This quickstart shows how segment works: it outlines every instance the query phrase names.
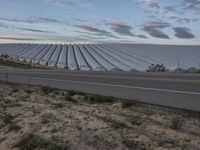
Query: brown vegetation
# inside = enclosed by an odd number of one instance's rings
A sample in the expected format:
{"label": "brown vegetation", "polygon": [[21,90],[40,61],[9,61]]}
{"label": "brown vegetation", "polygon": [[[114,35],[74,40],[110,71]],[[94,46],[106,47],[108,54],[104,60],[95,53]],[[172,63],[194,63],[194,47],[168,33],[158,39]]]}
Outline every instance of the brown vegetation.
{"label": "brown vegetation", "polygon": [[189,149],[200,149],[200,113],[173,109],[134,102],[121,103],[120,101],[112,97],[107,97],[87,94],[79,92],[53,89],[49,87],[29,86],[0,83],[0,149],[6,150],[9,149],[50,149],[54,150],[67,149],[101,149],[105,150],[116,149],[134,149],[138,150],[143,149],[170,149],[174,150]]}

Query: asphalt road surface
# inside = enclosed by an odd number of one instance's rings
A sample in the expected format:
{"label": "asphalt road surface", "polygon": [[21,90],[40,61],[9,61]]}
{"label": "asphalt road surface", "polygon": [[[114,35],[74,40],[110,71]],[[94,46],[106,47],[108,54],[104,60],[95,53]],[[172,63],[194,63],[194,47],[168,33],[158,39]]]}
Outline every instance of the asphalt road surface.
{"label": "asphalt road surface", "polygon": [[167,73],[144,73],[122,72],[100,72],[82,71],[48,70],[34,70],[12,69],[0,69],[0,80],[22,83],[33,85],[43,85],[61,89],[72,89],[85,92],[94,94],[98,94],[108,96],[113,96],[118,98],[131,100],[136,101],[167,106],[186,109],[197,111],[200,111],[200,74],[189,74]]}

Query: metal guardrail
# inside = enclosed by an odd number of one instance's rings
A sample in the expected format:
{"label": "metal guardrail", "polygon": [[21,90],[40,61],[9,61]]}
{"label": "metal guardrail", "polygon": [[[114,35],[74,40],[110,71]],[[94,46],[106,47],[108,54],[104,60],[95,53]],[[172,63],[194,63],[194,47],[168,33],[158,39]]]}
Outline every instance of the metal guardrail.
{"label": "metal guardrail", "polygon": [[154,104],[174,107],[188,109],[198,111],[200,111],[200,107],[199,102],[200,93],[190,92],[186,92],[184,93],[180,91],[163,90],[146,88],[130,86],[117,85],[98,83],[80,81],[76,81],[57,79],[52,79],[36,77],[25,76],[17,75],[10,73],[5,70],[5,73],[0,72],[0,81],[11,82],[16,83],[20,83],[28,85],[35,85],[48,86],[53,88],[73,90],[80,91],[93,94],[100,94],[106,96],[112,96],[117,97],[120,99],[136,100],[142,102]]}
{"label": "metal guardrail", "polygon": [[[174,90],[162,89],[151,88],[143,87],[130,86],[126,85],[121,85],[105,83],[98,83],[94,82],[78,81],[69,80],[57,79],[44,78],[36,77],[32,77],[17,75],[11,75],[7,72],[5,72],[3,76],[1,73],[1,76],[5,77],[2,79],[1,77],[0,80],[2,80],[8,82],[14,82],[21,83],[29,85],[46,85],[50,86],[52,85],[54,88],[55,84],[50,84],[50,82],[49,82],[46,81],[51,81],[51,82],[55,83],[66,83],[79,84],[90,85],[107,86],[111,87],[126,88],[132,89],[145,90],[151,91],[168,92],[174,93],[185,94],[200,95],[200,93],[196,92],[178,91]],[[45,80],[46,82],[41,82]],[[60,88],[59,86],[58,88]],[[42,83],[44,84],[41,84]]]}
{"label": "metal guardrail", "polygon": [[[87,82],[81,81],[73,81],[69,80],[55,79],[43,78],[37,77],[33,77],[17,75],[13,75],[12,73],[6,72],[4,73],[0,73],[0,81],[18,83],[20,83],[28,85],[32,85],[47,86],[54,88],[63,89],[69,89],[78,90],[91,93],[97,94],[99,93],[94,92],[90,92],[98,83]],[[91,86],[89,88],[85,88],[87,87],[85,85]],[[103,85],[104,84],[100,85],[103,86]],[[91,87],[93,88],[90,88]]]}
{"label": "metal guardrail", "polygon": [[26,76],[14,75],[10,74],[12,73],[4,72],[6,73],[1,73],[0,76],[0,81],[3,81],[8,83],[11,82],[16,83],[20,83],[28,85],[44,85],[44,86],[46,85],[42,84],[42,81],[41,84],[40,83],[40,81],[36,82],[35,81],[39,79],[35,78]]}

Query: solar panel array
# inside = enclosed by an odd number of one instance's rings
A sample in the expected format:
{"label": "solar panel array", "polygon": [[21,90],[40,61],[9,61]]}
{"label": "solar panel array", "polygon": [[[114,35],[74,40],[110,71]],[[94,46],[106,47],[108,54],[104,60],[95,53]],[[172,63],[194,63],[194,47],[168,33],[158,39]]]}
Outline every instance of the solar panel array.
{"label": "solar panel array", "polygon": [[71,70],[81,70],[108,71],[115,70],[132,71],[136,70],[141,71],[145,71],[152,64],[163,64],[167,69],[172,70],[176,69],[179,67],[185,69],[192,67],[199,69],[200,67],[200,46],[179,46],[165,45],[131,44],[76,44],[72,45],[52,44],[0,44],[0,55],[8,55],[10,59],[26,62],[43,65],[47,65],[51,67],[63,68],[67,68]]}

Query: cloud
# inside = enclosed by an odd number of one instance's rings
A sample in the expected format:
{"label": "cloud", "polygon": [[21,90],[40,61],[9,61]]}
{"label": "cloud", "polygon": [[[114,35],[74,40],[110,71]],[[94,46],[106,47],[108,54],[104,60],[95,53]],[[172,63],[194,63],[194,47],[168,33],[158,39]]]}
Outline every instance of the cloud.
{"label": "cloud", "polygon": [[196,37],[191,33],[190,34],[190,29],[183,27],[176,27],[172,29],[175,31],[175,35],[177,38],[184,39],[192,39]]}
{"label": "cloud", "polygon": [[109,25],[113,31],[119,34],[119,35],[126,36],[133,36],[141,38],[148,38],[146,36],[142,35],[137,35],[131,32],[132,27],[128,25],[120,23],[105,23],[105,25]]}
{"label": "cloud", "polygon": [[94,33],[96,35],[101,36],[105,36],[115,38],[117,37],[111,34],[113,33],[107,31],[96,28],[90,26],[84,25],[75,25],[75,27],[77,27],[81,29],[90,33]]}
{"label": "cloud", "polygon": [[75,5],[77,2],[77,0],[48,0],[50,3],[58,5],[65,7],[65,6],[69,6],[70,8],[71,5]]}
{"label": "cloud", "polygon": [[156,28],[162,29],[170,26],[170,24],[166,22],[164,22],[160,20],[155,20],[157,21],[148,21],[145,25],[145,27],[157,29]]}
{"label": "cloud", "polygon": [[105,37],[100,36],[96,37],[95,35],[95,37],[92,35],[80,34],[79,37],[86,38],[86,39],[94,41],[95,40],[105,40]]}
{"label": "cloud", "polygon": [[149,39],[144,35],[136,35],[137,37],[145,39]]}
{"label": "cloud", "polygon": [[60,21],[55,19],[40,17],[30,17],[21,19],[17,18],[9,18],[5,17],[7,18],[3,17],[0,17],[0,20],[10,22],[14,22],[29,23],[63,23]]}
{"label": "cloud", "polygon": [[141,5],[148,10],[154,11],[155,12],[164,13],[175,12],[174,7],[170,6],[166,6],[157,2],[156,2],[153,0],[138,0],[139,4]]}
{"label": "cloud", "polygon": [[167,35],[161,31],[156,29],[150,29],[152,30],[146,29],[142,29],[147,32],[153,37],[166,39],[170,39],[168,35]]}
{"label": "cloud", "polygon": [[5,23],[0,22],[0,28],[7,28],[5,29],[9,28],[8,25],[4,24]]}
{"label": "cloud", "polygon": [[42,33],[55,33],[55,32],[44,30],[37,29],[27,28],[20,28],[12,26],[7,26],[9,25],[0,22],[0,28],[9,29],[13,29],[18,30],[31,32]]}
{"label": "cloud", "polygon": [[159,38],[170,39],[168,35],[161,31],[159,30],[170,26],[169,23],[160,21],[149,21],[151,22],[147,22],[144,26],[142,30],[147,32],[147,33],[153,37]]}
{"label": "cloud", "polygon": [[135,36],[131,31],[132,27],[125,24],[115,23],[106,23],[106,25],[110,25],[112,30],[121,35]]}
{"label": "cloud", "polygon": [[193,10],[200,11],[200,0],[183,0],[183,3],[182,4],[185,9],[189,9]]}
{"label": "cloud", "polygon": [[52,23],[62,23],[62,22],[56,19],[47,18],[41,17],[31,17],[27,19],[28,22],[33,23],[41,23],[45,22]]}
{"label": "cloud", "polygon": [[173,16],[169,18],[173,20],[174,20],[178,23],[182,24],[185,23],[189,23],[196,22],[199,20],[196,18],[184,18]]}
{"label": "cloud", "polygon": [[88,2],[91,0],[83,0],[85,1],[81,0],[48,0],[48,2],[49,2],[56,5],[60,6],[66,9],[72,9],[72,7],[77,6],[86,7],[84,8],[89,8],[91,4]]}
{"label": "cloud", "polygon": [[54,32],[43,30],[33,29],[27,28],[17,28],[15,29],[26,31],[32,32],[43,33],[56,33]]}
{"label": "cloud", "polygon": [[102,36],[102,33],[98,33],[94,32],[96,33],[92,32],[82,31],[74,30],[74,32],[84,35],[97,36]]}
{"label": "cloud", "polygon": [[87,42],[85,41],[89,42],[89,39],[88,38],[84,38],[79,36],[68,36],[52,35],[42,35],[38,36],[38,35],[29,34],[27,38],[27,34],[14,34],[12,33],[8,36],[4,36],[0,37],[0,42],[1,44],[1,40],[9,40],[13,42],[17,41],[18,42],[31,42],[38,43],[38,41],[41,43],[60,43],[58,44],[62,43],[66,43],[83,42]]}
{"label": "cloud", "polygon": [[41,39],[31,38],[21,38],[7,37],[0,37],[1,40],[13,40],[26,41],[30,41],[39,40]]}
{"label": "cloud", "polygon": [[87,19],[79,18],[74,19],[78,22],[83,23],[89,22]]}

